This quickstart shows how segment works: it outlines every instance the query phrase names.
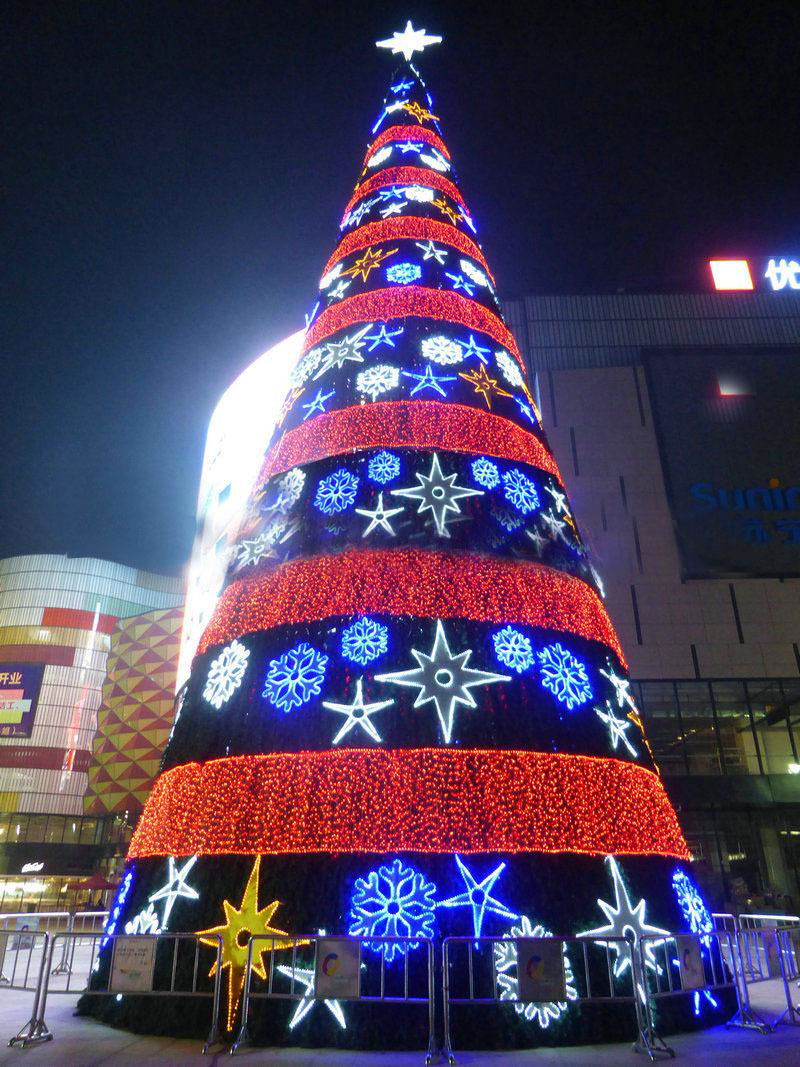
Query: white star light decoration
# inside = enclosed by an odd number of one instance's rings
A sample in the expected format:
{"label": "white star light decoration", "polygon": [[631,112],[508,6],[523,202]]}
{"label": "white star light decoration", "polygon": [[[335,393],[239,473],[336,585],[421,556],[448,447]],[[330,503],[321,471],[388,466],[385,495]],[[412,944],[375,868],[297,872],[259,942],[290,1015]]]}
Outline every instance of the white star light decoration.
{"label": "white star light decoration", "polygon": [[606,708],[605,712],[601,707],[594,708],[598,718],[607,725],[612,748],[616,753],[619,742],[623,743],[630,755],[635,757],[639,754],[627,737],[626,732],[632,724],[629,720],[617,718],[610,701],[605,702]]}
{"label": "white star light decoration", "polygon": [[[288,1025],[290,1030],[294,1029],[319,1002],[314,993],[315,979],[315,973],[313,969],[278,965],[277,970],[282,974],[305,987],[305,991]],[[342,1029],[346,1029],[346,1022],[341,1004],[338,1000],[325,999],[323,1002],[339,1024]]]}
{"label": "white star light decoration", "polygon": [[404,30],[394,32],[391,38],[376,42],[376,47],[390,49],[392,54],[402,54],[407,62],[411,60],[415,52],[423,52],[426,47],[442,42],[442,36],[428,35],[425,29],[415,30],[409,19]]}
{"label": "white star light decoration", "polygon": [[457,501],[463,498],[476,495],[484,495],[482,491],[456,485],[457,474],[445,476],[441,469],[438,454],[434,453],[429,474],[416,473],[418,485],[411,488],[392,490],[392,495],[414,499],[420,501],[417,514],[431,511],[438,535],[449,538],[450,534],[447,527],[448,515],[461,513],[461,509]]}
{"label": "white star light decoration", "polygon": [[478,705],[470,691],[475,686],[511,680],[509,676],[473,669],[467,666],[472,653],[471,648],[456,654],[451,652],[441,619],[437,620],[435,639],[430,653],[426,654],[415,649],[410,650],[419,667],[403,671],[374,676],[376,681],[419,688],[413,707],[417,708],[432,701],[435,705],[445,742],[451,741],[456,706],[460,704],[473,709]]}
{"label": "white star light decoration", "polygon": [[393,699],[365,704],[363,694],[363,677],[356,682],[356,692],[353,702],[349,705],[323,701],[322,706],[326,709],[347,716],[346,720],[339,731],[333,739],[333,744],[338,744],[350,731],[359,725],[371,738],[380,743],[382,739],[370,718],[375,713],[388,707],[394,703]]}
{"label": "white star light decoration", "polygon": [[355,508],[356,513],[361,515],[370,520],[362,535],[362,539],[366,537],[375,529],[379,527],[394,537],[396,533],[389,520],[393,517],[400,514],[404,511],[403,507],[392,508],[388,509],[384,507],[383,498],[383,492],[379,492],[377,506],[374,510]]}
{"label": "white star light decoration", "polygon": [[174,856],[170,856],[168,862],[168,880],[165,886],[149,897],[150,903],[164,899],[163,929],[167,929],[172,909],[178,897],[194,900],[199,899],[199,893],[186,883],[186,879],[198,859],[198,855],[194,855],[178,870]]}
{"label": "white star light decoration", "polygon": [[[620,937],[630,934],[633,938],[633,950],[637,946],[640,937],[646,935],[663,935],[668,938],[670,932],[646,923],[646,903],[643,897],[634,908],[623,883],[620,868],[613,856],[607,856],[604,861],[610,866],[615,894],[615,903],[611,904],[598,898],[597,904],[608,920],[607,925],[583,932],[579,937],[594,937],[601,935]],[[609,946],[615,953],[614,976],[619,978],[630,968],[632,951],[624,947],[617,941]],[[655,942],[646,944],[644,955],[645,967],[657,973],[661,973],[661,969],[657,963],[654,954]],[[644,991],[638,981],[635,975],[640,997],[644,1000]]]}

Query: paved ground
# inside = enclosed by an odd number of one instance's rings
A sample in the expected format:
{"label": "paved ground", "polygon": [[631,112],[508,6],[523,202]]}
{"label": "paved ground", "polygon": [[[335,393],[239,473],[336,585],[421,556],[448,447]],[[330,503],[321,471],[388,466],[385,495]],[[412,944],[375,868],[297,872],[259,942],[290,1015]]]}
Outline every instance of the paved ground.
{"label": "paved ground", "polygon": [[[367,1053],[297,1049],[246,1049],[233,1060],[218,1048],[209,1057],[202,1057],[198,1042],[138,1036],[107,1027],[93,1020],[72,1016],[76,1000],[70,995],[54,996],[48,1005],[47,1021],[55,1040],[23,1050],[6,1048],[5,1043],[31,1015],[32,994],[0,989],[0,1065],[79,1067],[150,1067],[187,1064],[226,1067],[235,1063],[300,1067],[325,1064],[334,1067],[421,1067],[423,1054]],[[768,1035],[747,1031],[719,1028],[690,1035],[680,1035],[669,1039],[681,1064],[724,1065],[728,1067],[750,1067],[775,1064],[800,1067],[800,1027],[783,1026]],[[458,1063],[467,1067],[516,1067],[525,1063],[554,1067],[617,1067],[647,1063],[645,1058],[632,1052],[629,1044],[623,1044],[503,1053],[458,1052]],[[754,1005],[772,1018],[783,1005],[783,991],[776,983],[754,988]]]}

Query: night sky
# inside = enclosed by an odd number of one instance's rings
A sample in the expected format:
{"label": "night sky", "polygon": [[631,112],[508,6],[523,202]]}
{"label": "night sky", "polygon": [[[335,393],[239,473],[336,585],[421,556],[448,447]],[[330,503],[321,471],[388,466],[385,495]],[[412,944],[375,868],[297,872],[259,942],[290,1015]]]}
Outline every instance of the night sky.
{"label": "night sky", "polygon": [[372,44],[411,20],[446,39],[421,59],[460,181],[504,297],[533,292],[701,289],[709,254],[798,254],[798,4],[623,3],[425,4],[231,2],[37,2],[5,3],[2,16],[4,282],[2,292],[3,373],[0,394],[0,557],[39,551],[96,556],[168,573],[180,573],[190,549],[202,451],[209,415],[226,385],[264,349],[301,325],[310,306],[394,63]]}

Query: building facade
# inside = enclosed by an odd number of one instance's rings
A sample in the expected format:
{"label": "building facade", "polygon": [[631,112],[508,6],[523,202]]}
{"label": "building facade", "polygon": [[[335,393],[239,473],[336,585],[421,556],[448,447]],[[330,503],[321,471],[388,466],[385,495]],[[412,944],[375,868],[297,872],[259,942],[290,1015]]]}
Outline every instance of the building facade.
{"label": "building facade", "polygon": [[605,585],[606,601],[630,663],[637,702],[707,890],[716,907],[800,906],[800,420],[800,292],[579,296],[534,296],[504,306],[536,375],[543,418],[579,521]]}
{"label": "building facade", "polygon": [[84,797],[112,633],[120,618],[156,608],[170,608],[182,602],[181,579],[153,574],[106,561],[54,555],[17,556],[0,562],[0,910],[13,910],[33,903],[54,906],[71,878],[98,870],[104,856],[115,849],[116,839],[124,836],[123,818],[115,816],[105,820],[84,816]]}

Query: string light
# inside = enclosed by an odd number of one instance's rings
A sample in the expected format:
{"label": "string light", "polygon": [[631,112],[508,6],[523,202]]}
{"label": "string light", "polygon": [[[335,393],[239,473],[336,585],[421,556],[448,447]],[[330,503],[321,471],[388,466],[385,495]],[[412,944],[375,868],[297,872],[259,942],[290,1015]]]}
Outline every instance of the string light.
{"label": "string light", "polygon": [[312,422],[302,424],[283,434],[274,447],[268,452],[257,483],[261,485],[271,477],[295,467],[338,455],[376,448],[412,448],[422,451],[439,449],[462,454],[482,453],[497,459],[524,463],[550,474],[564,484],[553,456],[536,436],[504,417],[460,404],[441,404],[436,401],[381,401],[368,405],[354,406],[319,415]]}
{"label": "string light", "polygon": [[131,842],[129,859],[160,855],[230,855],[417,852],[428,853],[563,853],[671,856],[688,861],[689,854],[674,811],[658,776],[642,766],[615,759],[556,753],[504,750],[351,748],[311,752],[245,755],[180,766],[164,772],[156,782]]}
{"label": "string light", "polygon": [[424,318],[461,325],[470,330],[485,333],[513,354],[520,366],[524,368],[524,363],[515,340],[508,328],[494,312],[480,304],[453,291],[432,289],[412,284],[399,288],[378,289],[353,295],[325,309],[308,330],[304,344],[306,349],[313,348],[337,332],[357,323],[374,323],[410,317]]}
{"label": "string light", "polygon": [[344,219],[358,202],[376,191],[395,186],[411,186],[416,185],[432,188],[451,199],[454,203],[466,209],[466,205],[458,188],[452,181],[439,173],[422,167],[407,166],[387,167],[368,178],[356,188],[344,210]]}
{"label": "string light", "polygon": [[325,273],[329,272],[350,254],[376,245],[405,239],[446,245],[477,260],[488,274],[489,268],[482,252],[469,236],[438,220],[414,216],[407,216],[371,222],[345,235],[339,243],[326,264]]}
{"label": "string light", "polygon": [[235,581],[226,588],[198,647],[198,653],[247,633],[257,633],[274,627],[321,620],[337,616],[383,614],[445,619],[460,618],[498,624],[515,623],[568,633],[604,644],[622,660],[622,651],[606,609],[595,591],[579,578],[533,562],[509,561],[481,556],[408,549],[386,551],[366,549],[292,560],[256,577]]}
{"label": "string light", "polygon": [[436,149],[449,160],[450,154],[446,144],[436,132],[427,128],[416,125],[394,125],[383,130],[372,142],[366,152],[363,163],[365,166],[368,159],[378,150],[388,144],[402,141],[423,142],[431,147]]}

